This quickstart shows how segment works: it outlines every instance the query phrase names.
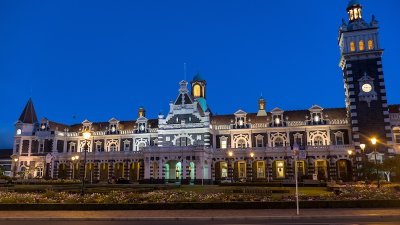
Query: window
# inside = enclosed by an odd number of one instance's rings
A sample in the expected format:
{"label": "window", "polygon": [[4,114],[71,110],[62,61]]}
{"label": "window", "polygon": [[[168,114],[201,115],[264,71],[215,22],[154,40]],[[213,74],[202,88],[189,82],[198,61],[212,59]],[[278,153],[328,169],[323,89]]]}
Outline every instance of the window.
{"label": "window", "polygon": [[44,152],[44,143],[40,143],[39,146],[39,152]]}
{"label": "window", "polygon": [[129,151],[130,149],[130,143],[131,142],[127,141],[125,142],[124,143],[124,151]]}
{"label": "window", "polygon": [[139,151],[143,149],[145,146],[146,148],[146,143],[142,142],[140,142],[137,146],[137,151]]}
{"label": "window", "polygon": [[335,141],[336,145],[342,145],[344,144],[344,140],[343,133],[341,132],[336,132],[335,135]]}
{"label": "window", "polygon": [[112,143],[114,144],[111,144],[109,148],[110,152],[118,151],[117,150],[117,148],[116,144]]}
{"label": "window", "polygon": [[239,139],[237,142],[237,148],[246,148],[246,141],[243,139]]}
{"label": "window", "polygon": [[176,142],[176,146],[189,146],[190,144],[190,139],[186,137],[181,137],[177,139]]}
{"label": "window", "polygon": [[261,135],[257,135],[256,138],[256,146],[259,147],[263,147],[263,136]]}
{"label": "window", "polygon": [[277,161],[276,164],[276,177],[279,178],[283,178],[285,177],[284,166],[284,161]]}
{"label": "window", "polygon": [[353,20],[354,18],[353,10],[350,10],[349,12],[350,16],[350,20]]}
{"label": "window", "polygon": [[359,49],[360,51],[364,51],[365,49],[364,41],[362,40],[360,40],[359,43]]}
{"label": "window", "polygon": [[76,148],[75,144],[76,145],[74,142],[70,142],[70,149],[69,147],[70,152],[75,152],[75,146]]}
{"label": "window", "polygon": [[368,40],[368,50],[373,50],[374,49],[374,45],[373,40]]}
{"label": "window", "polygon": [[319,136],[316,136],[314,139],[314,143],[313,141],[314,146],[320,146],[324,145],[324,142],[323,137]]}
{"label": "window", "polygon": [[353,41],[351,42],[350,43],[350,51],[353,52],[355,51],[355,42]]}
{"label": "window", "polygon": [[201,97],[201,88],[199,84],[195,84],[193,87],[193,96],[197,98],[197,97]]}
{"label": "window", "polygon": [[239,178],[246,178],[246,163],[244,162],[239,162],[238,166],[239,168],[238,167],[239,171]]}
{"label": "window", "polygon": [[96,142],[96,151],[98,152],[102,151],[102,143],[100,142]]}
{"label": "window", "polygon": [[258,161],[256,165],[257,165],[257,178],[265,178],[265,168],[264,164],[265,165],[263,161]]}
{"label": "window", "polygon": [[395,137],[395,142],[396,144],[400,144],[400,134],[396,134],[394,135]]}
{"label": "window", "polygon": [[279,137],[277,137],[276,139],[275,137],[274,143],[274,147],[283,147],[284,146],[284,142],[283,138]]}
{"label": "window", "polygon": [[298,133],[294,135],[294,140],[295,144],[297,144],[299,146],[303,146],[302,134]]}
{"label": "window", "polygon": [[222,149],[226,149],[228,147],[227,144],[228,144],[226,140],[227,139],[222,139],[221,137],[221,147]]}
{"label": "window", "polygon": [[228,176],[228,168],[227,163],[223,162],[221,162],[221,178],[227,178]]}

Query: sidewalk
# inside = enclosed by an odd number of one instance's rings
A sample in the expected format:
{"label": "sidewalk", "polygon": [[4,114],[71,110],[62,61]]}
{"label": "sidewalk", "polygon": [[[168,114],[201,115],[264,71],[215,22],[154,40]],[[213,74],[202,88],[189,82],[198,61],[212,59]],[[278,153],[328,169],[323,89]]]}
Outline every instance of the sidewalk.
{"label": "sidewalk", "polygon": [[253,220],[276,220],[283,219],[287,220],[302,219],[345,219],[388,218],[395,219],[400,221],[400,208],[394,209],[308,209],[300,210],[300,216],[295,216],[295,210],[282,210],[278,209],[266,210],[168,210],[164,210],[110,211],[0,211],[0,221],[9,220],[14,220],[18,221],[23,220],[82,220],[105,221],[118,221],[151,220],[191,220],[195,219],[202,220],[219,220],[230,219]]}

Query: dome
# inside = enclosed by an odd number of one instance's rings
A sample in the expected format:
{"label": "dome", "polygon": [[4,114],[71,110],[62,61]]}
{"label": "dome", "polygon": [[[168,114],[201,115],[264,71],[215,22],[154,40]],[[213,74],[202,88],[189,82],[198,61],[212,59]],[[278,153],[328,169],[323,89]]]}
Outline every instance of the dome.
{"label": "dome", "polygon": [[193,78],[193,81],[204,81],[204,80],[200,74],[201,73],[197,73]]}
{"label": "dome", "polygon": [[347,6],[348,8],[353,6],[356,5],[360,5],[360,1],[358,0],[350,0]]}

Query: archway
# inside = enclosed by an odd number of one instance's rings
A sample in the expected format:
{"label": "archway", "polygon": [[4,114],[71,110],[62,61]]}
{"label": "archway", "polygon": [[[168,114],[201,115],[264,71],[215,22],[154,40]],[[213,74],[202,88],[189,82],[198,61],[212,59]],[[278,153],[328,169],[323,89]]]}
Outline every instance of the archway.
{"label": "archway", "polygon": [[139,181],[140,169],[140,163],[138,162],[133,162],[131,165],[129,173],[130,177],[130,181],[131,180],[135,182]]}
{"label": "archway", "polygon": [[124,168],[124,163],[116,163],[114,169],[114,175],[115,179],[121,178],[125,177],[123,176]]}
{"label": "archway", "polygon": [[109,177],[109,164],[107,163],[101,163],[100,166],[100,181],[108,181]]}
{"label": "archway", "polygon": [[272,166],[273,178],[278,179],[284,179],[286,176],[286,172],[285,161],[283,160],[277,160],[273,162]]}
{"label": "archway", "polygon": [[328,176],[328,162],[325,160],[316,160],[315,163],[315,173],[317,176],[318,180],[327,180]]}
{"label": "archway", "polygon": [[94,165],[96,164],[92,163],[87,163],[86,165],[86,169],[85,180],[90,181],[88,182],[93,183],[94,175]]}
{"label": "archway", "polygon": [[[59,164],[58,169],[58,178],[61,179],[67,179],[67,168],[65,164],[63,163],[61,164]],[[22,168],[21,169],[22,171]]]}
{"label": "archway", "polygon": [[345,159],[341,159],[336,162],[337,169],[337,173],[338,179],[342,180],[343,181],[352,181],[352,176],[353,176],[351,163],[350,161]]}

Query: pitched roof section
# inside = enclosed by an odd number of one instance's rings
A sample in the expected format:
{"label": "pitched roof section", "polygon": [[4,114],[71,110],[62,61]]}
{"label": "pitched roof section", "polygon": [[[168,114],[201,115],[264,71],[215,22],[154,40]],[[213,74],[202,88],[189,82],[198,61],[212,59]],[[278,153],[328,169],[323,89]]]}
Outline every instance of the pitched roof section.
{"label": "pitched roof section", "polygon": [[38,122],[37,116],[35,111],[32,99],[30,98],[27,103],[22,113],[19,118],[19,122],[20,121],[23,123],[33,124]]}

